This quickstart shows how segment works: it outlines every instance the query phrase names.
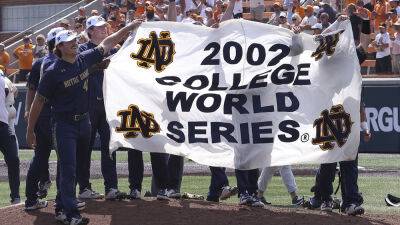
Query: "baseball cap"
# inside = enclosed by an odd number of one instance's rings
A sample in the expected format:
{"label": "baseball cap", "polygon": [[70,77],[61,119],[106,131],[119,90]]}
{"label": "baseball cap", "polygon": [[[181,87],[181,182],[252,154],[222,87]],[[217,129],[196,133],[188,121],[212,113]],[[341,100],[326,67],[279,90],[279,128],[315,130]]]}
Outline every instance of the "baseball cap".
{"label": "baseball cap", "polygon": [[61,25],[65,25],[70,26],[70,23],[68,19],[64,19],[60,20],[59,24]]}
{"label": "baseball cap", "polygon": [[317,23],[315,24],[310,28],[313,29],[321,29],[322,31],[322,27],[323,28],[321,23]]}
{"label": "baseball cap", "polygon": [[76,33],[71,32],[73,31],[67,30],[62,30],[64,31],[60,31],[56,36],[56,39],[55,44],[57,45],[61,43],[70,41],[74,40],[77,36]]}
{"label": "baseball cap", "polygon": [[212,12],[213,11],[211,7],[208,7],[204,10],[207,12]]}
{"label": "baseball cap", "polygon": [[106,24],[106,22],[104,18],[100,16],[93,16],[89,17],[86,21],[86,29],[88,29],[93,26],[102,26]]}
{"label": "baseball cap", "polygon": [[282,7],[282,5],[280,1],[275,1],[273,5],[274,6]]}
{"label": "baseball cap", "polygon": [[65,30],[63,27],[55,27],[57,28],[53,28],[48,32],[47,37],[47,41],[52,41],[60,31]]}
{"label": "baseball cap", "polygon": [[285,12],[281,12],[279,16],[280,17],[288,18],[287,17],[287,16]]}

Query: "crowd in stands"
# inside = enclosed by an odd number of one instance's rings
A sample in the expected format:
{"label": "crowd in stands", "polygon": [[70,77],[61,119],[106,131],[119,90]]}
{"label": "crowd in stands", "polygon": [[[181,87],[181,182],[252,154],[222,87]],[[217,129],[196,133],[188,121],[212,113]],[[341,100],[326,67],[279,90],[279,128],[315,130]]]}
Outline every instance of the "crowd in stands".
{"label": "crowd in stands", "polygon": [[[400,74],[400,0],[323,0],[319,1],[307,0],[303,2],[296,0],[275,1],[271,0],[250,0],[246,3],[241,0],[237,0],[233,10],[233,17],[247,19],[291,29],[295,26],[300,27],[302,32],[310,34],[319,34],[337,19],[339,15],[347,14],[352,24],[354,37],[356,45],[361,44],[376,60],[375,73],[380,74]],[[77,17],[73,21],[63,20],[58,24],[67,29],[73,30],[79,34],[79,43],[85,43],[88,39],[85,29],[87,17],[97,15],[102,16],[108,23],[108,30],[110,34],[119,30],[127,23],[139,18],[148,21],[162,21],[167,20],[168,0],[103,0],[103,7],[101,12],[94,10],[87,12],[84,7],[79,8]],[[228,6],[228,2],[220,0],[176,0],[177,22],[197,24],[211,27],[216,25],[221,20],[221,16]],[[46,54],[45,39],[43,35],[39,35],[34,42],[28,37],[23,38],[24,43],[15,50],[13,56],[19,60],[18,68],[20,73],[14,78],[14,82],[24,81],[31,68],[32,62],[35,58],[40,58]],[[5,69],[10,61],[9,56],[4,50],[4,46],[0,44],[0,68]]]}

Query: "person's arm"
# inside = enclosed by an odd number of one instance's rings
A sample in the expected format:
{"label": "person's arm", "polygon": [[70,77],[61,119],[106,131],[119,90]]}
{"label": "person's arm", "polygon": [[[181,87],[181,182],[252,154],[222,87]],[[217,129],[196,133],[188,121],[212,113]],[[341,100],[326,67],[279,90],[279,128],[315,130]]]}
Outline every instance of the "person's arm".
{"label": "person's arm", "polygon": [[25,110],[24,117],[27,122],[28,120],[31,107],[36,91],[36,90],[30,87],[28,87],[28,90],[26,94],[26,96]]}
{"label": "person's arm", "polygon": [[295,56],[299,55],[303,52],[304,48],[301,36],[298,34],[301,32],[301,28],[297,26],[294,26],[292,29],[292,30],[294,33],[294,35],[292,37],[292,44],[290,47],[290,56]]}
{"label": "person's arm", "polygon": [[225,12],[222,16],[220,21],[221,23],[225,21],[233,18],[233,11],[235,3],[236,0],[229,0],[229,2],[227,8]]}
{"label": "person's arm", "polygon": [[8,53],[6,52],[5,52],[4,67],[7,68],[9,64],[10,60],[10,57]]}
{"label": "person's arm", "polygon": [[29,115],[27,130],[26,137],[27,143],[29,147],[35,148],[36,144],[36,137],[34,132],[34,128],[37,122],[39,116],[42,110],[43,106],[46,101],[46,99],[40,95],[36,95],[33,101],[33,102]]}
{"label": "person's arm", "polygon": [[364,141],[366,142],[370,141],[371,137],[371,133],[368,127],[368,125],[366,117],[365,108],[363,103],[361,103],[360,108],[360,116],[361,124],[360,124],[363,135]]}
{"label": "person's arm", "polygon": [[16,48],[13,53],[13,56],[17,59],[19,59],[19,57],[17,53],[19,48]]}
{"label": "person's arm", "polygon": [[27,80],[27,86],[28,90],[26,94],[25,108],[25,112],[24,117],[27,120],[29,116],[29,113],[34,97],[39,84],[41,67],[42,67],[43,60],[39,59],[40,60],[36,60],[33,64]]}
{"label": "person's arm", "polygon": [[175,21],[176,23],[177,19],[177,12],[176,7],[175,0],[169,0],[169,2],[167,14],[167,20],[170,21]]}
{"label": "person's arm", "polygon": [[111,49],[121,41],[123,40],[123,39],[129,32],[134,30],[138,28],[142,22],[142,20],[135,20],[120,30],[118,32],[114,33],[102,41],[99,45],[99,46],[103,48],[104,52],[105,53],[109,52]]}

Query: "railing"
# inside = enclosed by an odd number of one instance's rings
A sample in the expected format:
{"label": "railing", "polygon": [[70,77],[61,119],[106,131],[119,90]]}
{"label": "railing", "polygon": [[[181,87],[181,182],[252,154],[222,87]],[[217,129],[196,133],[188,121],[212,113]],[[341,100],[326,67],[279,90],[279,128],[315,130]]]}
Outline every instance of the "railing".
{"label": "railing", "polygon": [[76,10],[81,6],[86,4],[87,0],[81,0],[58,13],[36,24],[13,36],[2,42],[3,44],[7,46],[8,44],[13,43],[17,41],[23,37],[23,36],[32,34],[35,30],[42,28],[47,25],[56,21],[60,18],[63,17]]}
{"label": "railing", "polygon": [[[16,35],[8,39],[4,43],[8,42],[13,44],[6,45],[5,49],[11,56],[15,48],[22,44],[21,38],[26,35],[31,36],[29,37],[34,37],[40,34],[47,34],[51,28],[55,27],[56,24],[63,19],[71,20],[78,15],[78,8],[82,6],[86,9],[87,13],[94,9],[95,9],[101,12],[101,7],[102,3],[101,0],[83,0],[79,2],[56,14],[41,22],[30,27]],[[8,67],[9,68],[17,68],[18,59],[12,59]],[[10,41],[13,40],[14,42]]]}

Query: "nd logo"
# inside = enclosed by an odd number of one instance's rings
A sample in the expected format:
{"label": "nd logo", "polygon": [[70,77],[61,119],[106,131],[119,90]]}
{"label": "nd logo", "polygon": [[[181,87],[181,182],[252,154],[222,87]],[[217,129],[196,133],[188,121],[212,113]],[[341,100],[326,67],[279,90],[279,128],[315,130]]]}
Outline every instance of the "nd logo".
{"label": "nd logo", "polygon": [[316,137],[312,139],[312,145],[319,145],[322,150],[329,150],[334,148],[334,142],[336,142],[340,148],[347,142],[348,137],[351,132],[351,127],[353,123],[351,120],[350,114],[346,113],[342,105],[336,105],[331,107],[330,111],[326,110],[322,111],[320,117],[314,121],[313,126],[316,127]]}
{"label": "nd logo", "polygon": [[144,138],[148,138],[152,137],[156,133],[160,133],[160,127],[154,118],[154,115],[150,113],[144,111],[140,111],[136,105],[130,105],[127,110],[118,111],[117,115],[121,117],[121,123],[120,127],[116,127],[116,132],[124,132],[124,138],[134,138],[139,135],[136,133],[141,133]]}
{"label": "nd logo", "polygon": [[171,39],[169,31],[164,31],[160,32],[160,37],[157,36],[156,32],[152,31],[149,35],[149,38],[139,39],[137,43],[140,44],[140,50],[136,53],[132,53],[131,58],[138,61],[137,64],[140,67],[148,69],[153,65],[156,72],[162,72],[166,67],[168,65],[173,62],[173,58],[175,53],[175,46]]}
{"label": "nd logo", "polygon": [[312,53],[311,57],[315,57],[315,61],[317,61],[322,58],[325,53],[326,53],[327,56],[332,56],[335,51],[336,46],[339,40],[340,34],[344,32],[345,31],[341,31],[337,33],[332,35],[326,36],[325,37],[321,35],[319,36],[317,36],[316,40],[320,42],[320,43],[316,50]]}

